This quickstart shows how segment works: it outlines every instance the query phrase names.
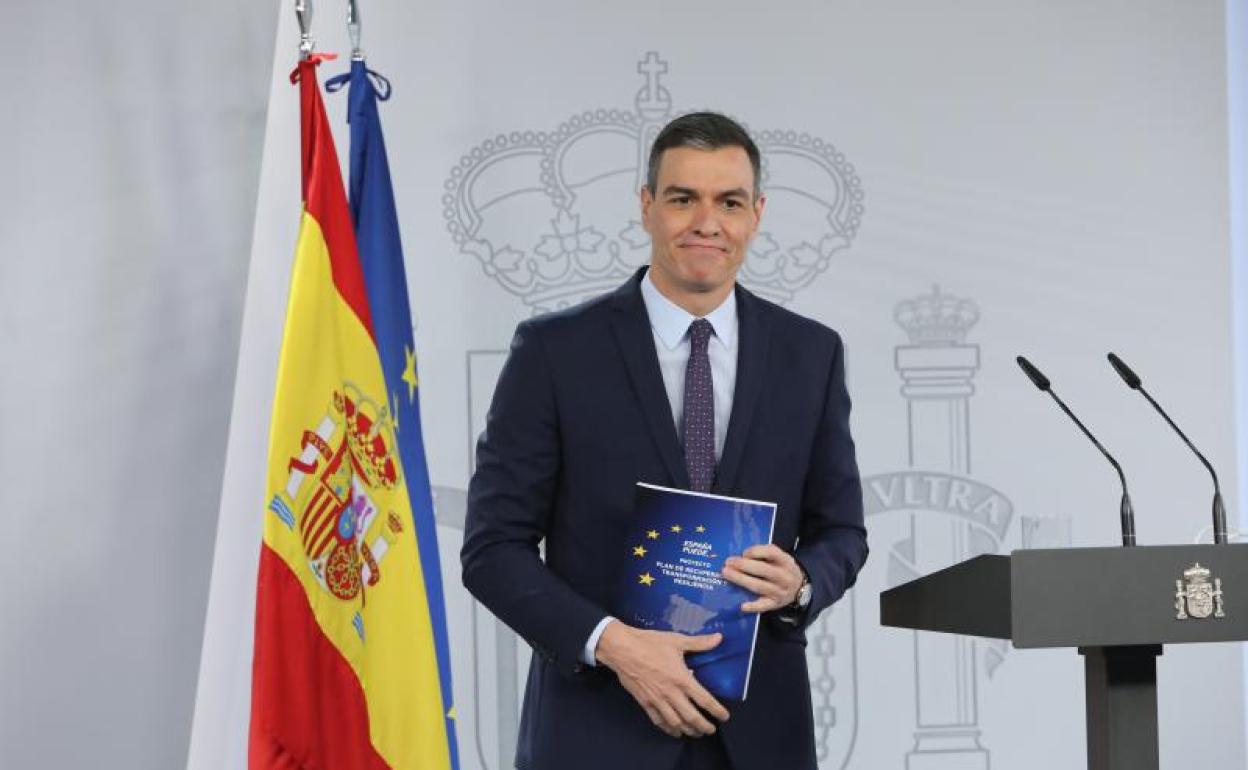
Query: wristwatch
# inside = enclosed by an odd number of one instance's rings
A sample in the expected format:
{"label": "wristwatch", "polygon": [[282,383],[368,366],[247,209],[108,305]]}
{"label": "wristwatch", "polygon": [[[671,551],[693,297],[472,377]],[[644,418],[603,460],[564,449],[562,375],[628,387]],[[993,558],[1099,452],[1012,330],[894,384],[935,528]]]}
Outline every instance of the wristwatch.
{"label": "wristwatch", "polygon": [[794,602],[787,608],[791,611],[800,612],[805,611],[810,605],[813,594],[813,587],[805,570],[799,563],[799,568],[802,569],[803,581],[797,592]]}

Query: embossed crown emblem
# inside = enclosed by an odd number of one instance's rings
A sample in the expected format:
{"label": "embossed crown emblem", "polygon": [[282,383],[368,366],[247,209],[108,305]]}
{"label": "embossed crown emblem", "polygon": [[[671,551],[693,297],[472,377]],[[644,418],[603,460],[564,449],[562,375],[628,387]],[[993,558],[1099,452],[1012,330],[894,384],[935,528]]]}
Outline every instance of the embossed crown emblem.
{"label": "embossed crown emblem", "polygon": [[979,309],[973,301],[942,293],[938,286],[934,286],[931,293],[901,302],[895,307],[894,319],[906,332],[912,344],[933,346],[940,345],[963,344],[968,333],[979,320]]}
{"label": "embossed crown emblem", "polygon": [[[654,51],[637,64],[644,81],[631,110],[597,109],[573,116],[553,131],[513,131],[482,142],[462,157],[445,183],[444,214],[449,231],[462,252],[475,256],[489,276],[538,312],[563,308],[612,289],[649,259],[649,238],[639,220],[637,192],[645,182],[648,151],[660,128],[674,116],[671,96],[660,80],[669,68]],[[763,156],[762,185],[769,198],[767,213],[739,276],[747,287],[775,301],[786,302],[828,268],[833,256],[851,245],[864,214],[862,185],[850,162],[827,140],[797,131],[764,130],[753,134]]]}

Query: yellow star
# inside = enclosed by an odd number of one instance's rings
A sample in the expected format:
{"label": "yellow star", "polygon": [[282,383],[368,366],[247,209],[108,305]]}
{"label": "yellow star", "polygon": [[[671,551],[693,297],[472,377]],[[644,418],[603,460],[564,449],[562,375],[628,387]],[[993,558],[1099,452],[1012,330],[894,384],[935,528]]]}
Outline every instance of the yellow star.
{"label": "yellow star", "polygon": [[453,705],[448,711],[446,715],[448,719],[455,720],[457,719],[455,707]]}
{"label": "yellow star", "polygon": [[638,557],[644,557],[647,552],[644,547],[639,545],[633,548],[633,554]]}
{"label": "yellow star", "polygon": [[700,525],[696,527],[696,532],[700,533],[704,533],[706,530],[705,526]]}
{"label": "yellow star", "polygon": [[418,385],[418,379],[416,371],[416,357],[414,352],[411,348],[405,347],[405,351],[406,364],[401,379],[408,384],[409,396],[409,401],[413,401],[415,396],[415,392]]}
{"label": "yellow star", "polygon": [[646,534],[647,538],[654,540],[659,538],[659,533],[655,530],[649,530]]}
{"label": "yellow star", "polygon": [[674,533],[680,533],[682,530],[680,526],[681,525],[675,525],[671,526],[670,531]]}
{"label": "yellow star", "polygon": [[654,579],[649,573],[645,573],[639,576],[639,584],[648,586],[653,585]]}

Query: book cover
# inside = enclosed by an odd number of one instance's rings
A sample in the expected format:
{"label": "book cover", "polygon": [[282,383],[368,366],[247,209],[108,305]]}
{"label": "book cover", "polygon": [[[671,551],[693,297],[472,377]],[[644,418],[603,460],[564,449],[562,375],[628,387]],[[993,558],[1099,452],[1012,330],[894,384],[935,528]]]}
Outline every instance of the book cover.
{"label": "book cover", "polygon": [[633,627],[695,635],[722,633],[721,643],[710,651],[688,655],[686,660],[699,682],[717,697],[741,701],[746,697],[760,615],[742,612],[739,606],[758,597],[724,579],[721,572],[728,557],[742,554],[748,547],[771,542],[776,504],[637,483],[634,524],[621,548],[624,565],[615,616]]}

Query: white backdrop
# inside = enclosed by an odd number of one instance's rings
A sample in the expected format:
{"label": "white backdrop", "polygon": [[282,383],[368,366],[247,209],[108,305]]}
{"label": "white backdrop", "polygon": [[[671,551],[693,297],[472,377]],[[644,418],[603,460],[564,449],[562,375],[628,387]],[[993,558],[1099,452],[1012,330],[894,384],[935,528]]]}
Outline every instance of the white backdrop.
{"label": "white backdrop", "polygon": [[[1111,470],[1013,366],[1017,352],[1031,356],[1122,459],[1135,496],[1141,543],[1190,542],[1207,523],[1208,481],[1201,468],[1103,362],[1110,349],[1131,363],[1218,465],[1235,502],[1224,9],[1212,3],[1114,2],[1089,7],[1051,4],[785,3],[765,10],[704,2],[602,6],[550,0],[520,5],[498,1],[364,7],[364,41],[372,66],[395,81],[395,98],[383,107],[405,239],[422,366],[422,396],[450,601],[462,754],[468,767],[508,768],[518,682],[527,652],[459,589],[457,556],[473,439],[511,330],[523,317],[617,282],[647,251],[630,220],[646,132],[672,114],[711,106],[743,119],[763,140],[771,200],[746,282],[843,332],[849,347],[854,424],[866,486],[873,554],[858,588],[813,632],[810,654],[822,768],[897,768],[941,738],[959,751],[922,757],[937,767],[1075,768],[1083,763],[1082,667],[1073,651],[1024,651],[879,628],[875,595],[889,585],[979,552],[1046,544],[1109,545],[1117,542],[1117,488]],[[242,754],[265,433],[295,221],[297,130],[295,92],[285,81],[297,37],[292,13],[282,9],[261,189],[191,757],[192,767],[236,766]],[[1241,658],[1235,646],[1169,648],[1159,664],[1163,766],[1243,767]],[[316,25],[322,49],[347,51],[340,23],[321,8]],[[329,97],[340,120],[343,98]]]}
{"label": "white backdrop", "polygon": [[192,715],[259,169],[277,7],[245,0],[205,3],[135,0],[120,3],[16,2],[0,2],[5,65],[4,113],[0,123],[0,465],[7,480],[0,525],[0,764],[7,768],[175,768],[184,762]]}

